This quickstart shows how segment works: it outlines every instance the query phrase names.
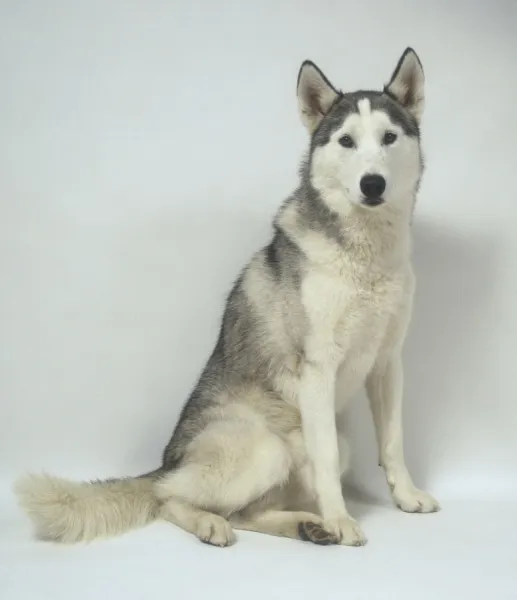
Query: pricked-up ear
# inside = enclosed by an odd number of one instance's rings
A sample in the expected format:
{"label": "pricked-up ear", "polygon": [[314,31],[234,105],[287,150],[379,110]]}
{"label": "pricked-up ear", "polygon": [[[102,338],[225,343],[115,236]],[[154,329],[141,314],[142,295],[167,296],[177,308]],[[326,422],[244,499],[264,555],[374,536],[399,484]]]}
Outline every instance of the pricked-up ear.
{"label": "pricked-up ear", "polygon": [[298,103],[300,114],[302,121],[311,134],[314,131],[325,115],[329,110],[339,94],[322,72],[315,64],[310,61],[305,61],[302,65],[298,74],[297,91]]}
{"label": "pricked-up ear", "polygon": [[424,107],[425,102],[424,89],[424,84],[425,80],[422,65],[416,53],[413,49],[408,47],[404,52],[399,61],[391,77],[390,81],[384,88],[387,93],[392,96],[401,104],[420,122]]}

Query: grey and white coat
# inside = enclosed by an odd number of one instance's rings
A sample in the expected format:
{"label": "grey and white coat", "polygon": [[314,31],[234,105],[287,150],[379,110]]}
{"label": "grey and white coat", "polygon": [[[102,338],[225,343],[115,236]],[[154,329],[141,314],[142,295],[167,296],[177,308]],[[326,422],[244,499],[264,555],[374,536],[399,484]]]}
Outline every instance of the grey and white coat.
{"label": "grey and white coat", "polygon": [[[346,442],[336,426],[336,416],[360,388],[365,385],[375,424],[380,459],[395,503],[406,512],[431,512],[440,508],[434,497],[416,488],[404,462],[402,422],[403,371],[401,354],[411,314],[415,282],[411,264],[410,223],[423,168],[419,126],[424,105],[424,73],[415,51],[406,49],[384,91],[338,92],[312,62],[302,63],[296,89],[301,117],[310,135],[309,149],[301,166],[299,186],[281,206],[275,218],[273,238],[245,265],[227,299],[218,341],[182,412],[158,469],[141,477],[77,483],[44,475],[29,475],[17,481],[16,490],[20,503],[34,521],[41,536],[67,543],[120,533],[158,518],[170,521],[208,543],[225,547],[235,540],[234,529],[245,529],[326,544],[364,545],[366,537],[348,512],[342,492],[341,477],[348,464]],[[337,379],[343,392],[336,394]]]}

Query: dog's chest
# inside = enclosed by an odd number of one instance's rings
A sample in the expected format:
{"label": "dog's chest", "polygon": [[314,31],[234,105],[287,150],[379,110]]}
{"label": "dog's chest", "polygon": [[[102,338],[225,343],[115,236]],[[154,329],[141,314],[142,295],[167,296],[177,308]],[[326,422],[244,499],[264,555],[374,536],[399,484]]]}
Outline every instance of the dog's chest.
{"label": "dog's chest", "polygon": [[328,346],[326,352],[339,364],[343,361],[355,366],[352,370],[361,371],[370,368],[385,338],[389,324],[399,311],[406,289],[406,276],[403,270],[382,274],[365,272],[363,276],[344,274],[321,273],[315,276],[311,284],[310,293],[306,295],[306,301],[312,305],[308,308],[312,315],[312,328],[311,334],[319,344]]}
{"label": "dog's chest", "polygon": [[353,285],[349,282],[343,282],[341,302],[335,315],[334,332],[334,337],[336,344],[344,349],[347,353],[364,350],[370,345],[376,346],[383,338],[390,320],[397,311],[404,293],[402,277],[385,276],[369,280],[357,282]]}

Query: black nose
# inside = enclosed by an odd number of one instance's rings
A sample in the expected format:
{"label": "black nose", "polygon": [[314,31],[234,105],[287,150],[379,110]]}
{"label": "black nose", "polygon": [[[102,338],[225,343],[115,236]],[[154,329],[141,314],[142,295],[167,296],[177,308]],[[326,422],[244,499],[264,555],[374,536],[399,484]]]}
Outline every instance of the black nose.
{"label": "black nose", "polygon": [[386,182],[384,178],[380,175],[376,174],[367,174],[362,177],[360,181],[360,188],[362,192],[367,199],[379,198],[385,190],[386,186]]}

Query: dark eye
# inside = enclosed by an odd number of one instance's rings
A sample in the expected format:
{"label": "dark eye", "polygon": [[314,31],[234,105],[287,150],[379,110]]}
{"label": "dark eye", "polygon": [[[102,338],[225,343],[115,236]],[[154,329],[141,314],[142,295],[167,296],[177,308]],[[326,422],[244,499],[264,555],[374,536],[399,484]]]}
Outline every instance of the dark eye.
{"label": "dark eye", "polygon": [[355,144],[351,136],[347,134],[344,134],[339,140],[339,142],[343,147],[348,148],[353,148]]}
{"label": "dark eye", "polygon": [[385,145],[389,145],[393,144],[396,140],[397,139],[397,135],[395,133],[391,132],[386,132],[384,135],[383,140],[383,144]]}

